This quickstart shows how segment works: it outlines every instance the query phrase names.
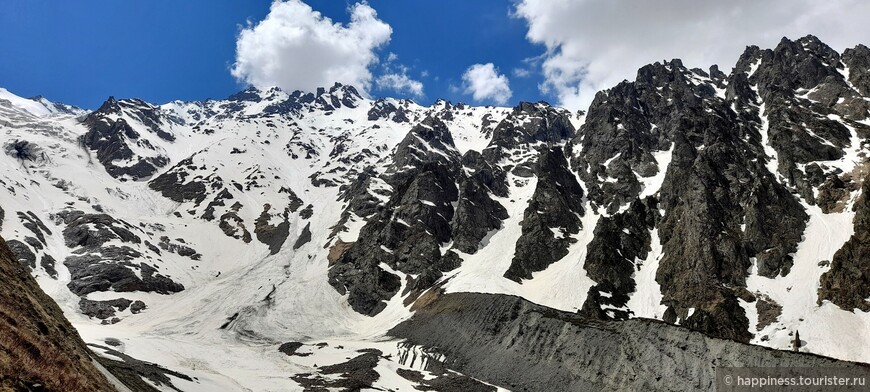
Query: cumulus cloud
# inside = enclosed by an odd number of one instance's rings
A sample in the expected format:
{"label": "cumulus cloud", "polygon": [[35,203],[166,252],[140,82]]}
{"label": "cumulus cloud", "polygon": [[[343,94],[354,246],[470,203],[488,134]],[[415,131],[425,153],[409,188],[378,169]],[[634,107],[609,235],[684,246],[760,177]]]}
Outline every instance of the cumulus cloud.
{"label": "cumulus cloud", "polygon": [[375,10],[366,3],[357,3],[348,9],[352,20],[345,25],[335,23],[300,0],[276,0],[271,6],[269,14],[259,23],[249,23],[239,34],[236,45],[236,61],[231,71],[236,78],[258,87],[277,86],[288,91],[297,90],[312,91],[318,87],[329,86],[336,82],[353,85],[366,92],[370,89],[373,77],[369,67],[379,62],[376,50],[389,42],[392,32],[391,27],[379,19]]}
{"label": "cumulus cloud", "polygon": [[479,101],[490,100],[501,105],[507,103],[512,96],[512,92],[509,86],[509,80],[505,75],[499,74],[495,66],[491,62],[486,64],[476,64],[469,67],[463,75],[464,86],[464,90],[467,94],[471,94],[474,100]]}
{"label": "cumulus cloud", "polygon": [[542,65],[545,81],[541,86],[543,92],[555,95],[562,105],[574,109],[587,107],[598,90],[608,88],[624,79],[634,79],[638,68],[648,63],[680,57],[687,67],[702,67],[717,64],[727,73],[747,45],[755,44],[764,47],[774,47],[783,36],[793,39],[812,33],[839,51],[870,38],[870,25],[865,21],[870,12],[870,2],[859,0],[818,1],[814,0],[736,0],[732,1],[648,0],[607,1],[603,0],[522,0],[515,6],[514,15],[527,21],[528,27],[527,40],[544,45],[547,50]]}
{"label": "cumulus cloud", "polygon": [[423,97],[423,83],[419,81],[411,79],[406,73],[389,73],[379,76],[376,80],[377,88],[383,90],[390,90],[405,94],[409,94],[418,97]]}

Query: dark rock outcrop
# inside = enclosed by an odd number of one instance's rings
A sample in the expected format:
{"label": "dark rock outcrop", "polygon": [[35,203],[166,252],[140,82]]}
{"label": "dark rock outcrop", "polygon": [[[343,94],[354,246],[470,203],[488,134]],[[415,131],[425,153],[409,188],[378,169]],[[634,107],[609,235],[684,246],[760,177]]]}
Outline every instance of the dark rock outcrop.
{"label": "dark rock outcrop", "polygon": [[[185,287],[159,272],[156,266],[146,263],[147,259],[136,247],[142,244],[141,229],[125,221],[116,219],[108,214],[91,214],[76,210],[67,209],[54,214],[51,218],[58,224],[65,225],[63,236],[65,245],[74,250],[63,262],[70,272],[71,280],[67,285],[73,293],[82,296],[98,291],[109,291],[124,292],[141,291],[167,294],[182,291]],[[193,249],[175,244],[171,248],[167,238],[159,244],[166,250],[187,254],[192,251],[188,256],[194,258],[198,255]],[[115,241],[119,241],[122,245],[108,244]]]}
{"label": "dark rock outcrop", "polygon": [[244,107],[240,102],[261,102],[265,100],[273,101],[263,109],[263,116],[302,116],[306,113],[317,110],[326,111],[332,111],[342,107],[353,108],[357,107],[362,98],[358,91],[352,86],[335,83],[331,88],[319,88],[314,92],[295,91],[288,94],[286,99],[277,98],[281,92],[279,88],[275,88],[265,91],[252,87],[233,95],[228,99],[234,103],[231,107],[231,113],[238,114]]}
{"label": "dark rock outcrop", "polygon": [[397,106],[392,101],[384,99],[376,100],[367,114],[368,121],[373,121],[381,119],[389,119],[394,122],[399,123],[405,123],[409,122],[405,108],[401,104]]}
{"label": "dark rock outcrop", "polygon": [[[189,382],[194,382],[193,378],[185,374],[168,369],[156,364],[140,360],[110,347],[96,344],[89,344],[95,351],[104,353],[104,355],[97,355],[96,360],[133,392],[157,392],[161,390],[170,389],[176,391],[182,391],[174,385],[173,381],[183,380]],[[156,389],[155,385],[162,389]]]}
{"label": "dark rock outcrop", "polygon": [[15,140],[5,144],[5,151],[7,155],[21,161],[39,162],[48,160],[48,156],[37,144],[24,140]]}
{"label": "dark rock outcrop", "polygon": [[310,230],[310,223],[307,223],[302,232],[297,239],[293,246],[293,249],[296,250],[300,248],[307,243],[311,241],[312,237],[312,234]]}
{"label": "dark rock outcrop", "polygon": [[298,374],[291,378],[304,387],[306,391],[315,391],[336,389],[346,391],[357,391],[365,389],[371,389],[374,382],[380,378],[380,374],[374,370],[380,359],[382,352],[372,349],[362,350],[361,354],[343,363],[318,367],[318,373],[324,375],[339,375],[338,380],[330,380],[314,374]]}
{"label": "dark rock outcrop", "polygon": [[451,224],[454,214],[453,203],[458,200],[457,177],[459,173],[460,156],[453,145],[452,137],[444,122],[434,117],[429,117],[414,127],[397,147],[393,155],[393,162],[382,178],[392,189],[390,200],[384,205],[379,207],[360,232],[358,240],[336,262],[329,270],[329,281],[340,293],[348,295],[348,301],[355,310],[364,314],[374,315],[382,310],[386,300],[395,295],[401,286],[400,277],[383,269],[382,264],[398,271],[419,276],[411,290],[431,286],[443,273],[458,266],[458,258],[454,252],[442,252],[442,245],[450,242],[452,235]]}
{"label": "dark rock outcrop", "polygon": [[475,151],[469,151],[462,157],[462,164],[471,174],[463,178],[459,190],[459,201],[456,208],[456,213],[451,226],[454,248],[465,253],[474,254],[482,244],[481,241],[490,233],[501,228],[502,221],[508,218],[508,214],[505,208],[491,197],[494,195],[506,197],[508,193],[506,186],[506,172],[498,166],[489,165],[481,154]]}
{"label": "dark rock outcrop", "polygon": [[570,236],[577,234],[582,227],[580,219],[584,214],[583,200],[584,192],[569,168],[567,160],[561,150],[545,148],[540,150],[535,173],[538,179],[535,190],[524,213],[522,224],[522,235],[517,241],[514,257],[510,266],[503,276],[515,281],[532,278],[532,273],[543,270],[552,263],[559,260],[568,254],[568,246],[577,241]]}
{"label": "dark rock outcrop", "polygon": [[[868,102],[859,95],[860,87],[856,85],[857,91],[852,89],[840,70],[843,66],[839,54],[813,36],[807,36],[793,42],[784,38],[774,50],[761,50],[753,47],[747,50],[753,55],[744,54],[739,63],[757,62],[757,70],[748,80],[757,87],[758,94],[765,106],[763,114],[769,122],[769,144],[776,151],[778,163],[777,172],[783,176],[788,185],[812,203],[811,181],[799,165],[817,161],[835,160],[844,156],[844,149],[850,147],[851,132],[837,117],[861,120],[867,117]],[[859,47],[849,52],[847,58],[857,65],[863,61],[865,52]],[[870,127],[856,122],[849,122],[860,135],[868,135]],[[855,74],[858,82],[861,77],[861,71],[857,70]],[[810,90],[806,98],[796,97]]]}
{"label": "dark rock outcrop", "polygon": [[94,317],[103,320],[109,319],[115,317],[116,312],[123,312],[129,308],[134,315],[147,308],[143,301],[132,301],[124,298],[102,301],[95,301],[82,298],[79,303],[79,307],[82,313],[90,317]]}
{"label": "dark rock outcrop", "polygon": [[[73,293],[82,296],[99,291],[131,292],[140,291],[168,294],[184,291],[184,286],[161,274],[153,267],[143,262],[137,264],[133,261],[141,257],[140,253],[128,247],[118,247],[110,246],[102,249],[102,253],[77,256],[70,256],[65,259],[64,264],[70,270],[71,280],[67,285]],[[138,270],[139,274],[133,271]]]}
{"label": "dark rock outcrop", "polygon": [[366,314],[377,314],[385,305],[382,301],[391,298],[400,288],[399,277],[382,269],[381,262],[403,272],[437,279],[442,272],[456,267],[450,263],[445,264],[440,245],[449,242],[451,234],[450,223],[454,213],[451,203],[457,200],[458,192],[452,175],[439,165],[428,164],[405,183],[397,187],[389,202],[361,230],[358,241],[346,252],[329,271],[330,283],[340,292],[349,294],[348,300],[356,311]]}
{"label": "dark rock outcrop", "polygon": [[843,63],[849,68],[849,77],[848,81],[858,89],[864,97],[870,96],[870,48],[864,45],[858,45],[854,48],[845,50],[842,56]]}
{"label": "dark rock outcrop", "polygon": [[16,260],[24,267],[30,270],[36,267],[36,256],[26,244],[17,240],[11,240],[5,243]]}
{"label": "dark rock outcrop", "polygon": [[[141,139],[141,135],[132,128],[124,118],[113,119],[112,115],[122,114],[121,104],[111,96],[98,110],[88,115],[84,120],[84,124],[88,127],[89,131],[81,137],[80,141],[83,146],[95,152],[97,159],[104,167],[109,174],[116,178],[128,178],[135,180],[147,178],[154,174],[160,168],[168,164],[170,159],[159,154],[155,147],[146,139]],[[141,148],[155,151],[153,156],[142,157],[135,154],[129,144],[134,144]],[[149,119],[148,115],[142,114],[142,119]],[[116,164],[116,161],[126,162],[122,165]]]}
{"label": "dark rock outcrop", "polygon": [[159,249],[161,249],[170,253],[177,254],[181,256],[188,257],[194,260],[201,260],[202,255],[192,248],[182,243],[172,242],[168,236],[161,236],[158,245]]}
{"label": "dark rock outcrop", "polygon": [[277,254],[283,245],[289,235],[289,231],[290,225],[288,220],[289,210],[283,211],[279,216],[282,220],[276,225],[272,225],[268,222],[272,216],[269,212],[272,207],[270,204],[265,204],[264,209],[261,214],[255,222],[254,232],[258,240],[268,246],[272,255]]}
{"label": "dark rock outcrop", "polygon": [[782,313],[782,306],[766,296],[761,296],[763,297],[757,298],[756,307],[758,315],[758,323],[754,328],[759,331],[763,329],[767,326],[775,322]]}
{"label": "dark rock outcrop", "polygon": [[135,226],[106,214],[90,214],[76,210],[64,210],[55,215],[57,221],[66,225],[63,231],[65,245],[70,248],[82,247],[88,249],[96,249],[113,240],[120,240],[121,242],[139,244],[143,240],[132,230],[139,230]]}
{"label": "dark rock outcrop", "polygon": [[164,173],[150,181],[148,185],[152,189],[159,192],[164,196],[176,202],[180,203],[188,201],[194,201],[198,206],[208,195],[205,179],[195,178],[188,179],[189,171],[196,170],[196,168],[191,157],[183,160]]}
{"label": "dark rock outcrop", "polygon": [[634,292],[636,287],[633,277],[639,263],[646,259],[651,247],[651,231],[660,217],[656,200],[650,196],[642,200],[635,200],[626,211],[610,216],[601,217],[594,230],[594,237],[587,247],[587,254],[584,266],[589,278],[598,283],[591,288],[581,311],[588,316],[602,318],[625,319],[631,316],[623,309],[628,302],[630,294]]}
{"label": "dark rock outcrop", "polygon": [[574,137],[575,129],[569,119],[569,114],[565,110],[555,108],[544,102],[534,103],[522,102],[513,108],[512,112],[494,128],[490,143],[483,153],[489,162],[498,162],[500,157],[506,157],[510,150],[538,143],[555,144]]}
{"label": "dark rock outcrop", "polygon": [[[656,277],[669,308],[667,320],[678,322],[716,336],[749,341],[748,322],[736,298],[745,283],[752,257],[756,257],[759,274],[769,277],[788,274],[808,218],[797,198],[792,193],[798,190],[782,184],[764,165],[771,159],[763,142],[768,135],[773,138],[772,110],[777,107],[786,107],[764,92],[773,91],[794,78],[781,75],[802,72],[781,65],[774,71],[774,56],[750,47],[727,79],[716,68],[709,72],[686,69],[679,60],[648,65],[640,69],[635,82],[623,82],[611,89],[598,93],[590,108],[586,122],[568,146],[574,168],[587,185],[591,208],[604,208],[609,216],[635,201],[642,192],[657,194],[662,215],[656,224],[663,245],[663,254]],[[623,287],[631,283],[628,267],[607,279],[611,285]],[[644,184],[646,179],[664,171],[662,184]],[[660,167],[653,153],[667,155],[668,167]],[[843,135],[832,130],[828,132],[833,140]],[[593,301],[601,300],[594,289],[590,293]],[[607,257],[603,254],[590,253],[590,257]],[[766,106],[763,112],[757,107],[763,102]],[[780,166],[785,153],[779,152]],[[753,66],[758,71],[748,75]]]}
{"label": "dark rock outcrop", "polygon": [[866,312],[870,311],[870,263],[867,262],[870,258],[870,182],[866,177],[862,186],[862,193],[854,207],[855,212],[854,225],[854,233],[841,249],[836,252],[831,262],[831,269],[822,275],[819,291],[819,303],[827,300],[848,311],[857,309]]}

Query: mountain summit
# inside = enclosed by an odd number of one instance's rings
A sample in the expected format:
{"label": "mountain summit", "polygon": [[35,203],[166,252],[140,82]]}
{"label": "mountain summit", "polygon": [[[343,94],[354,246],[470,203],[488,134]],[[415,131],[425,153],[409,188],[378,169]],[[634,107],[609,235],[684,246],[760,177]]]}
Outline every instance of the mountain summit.
{"label": "mountain summit", "polygon": [[[95,112],[34,110],[53,107],[48,100],[26,101],[0,89],[0,131],[4,134],[0,197],[2,234],[15,258],[62,308],[74,326],[120,380],[182,390],[394,389],[413,387],[440,390],[616,389],[693,390],[713,388],[716,366],[823,366],[865,368],[848,361],[870,362],[870,337],[852,332],[870,329],[870,235],[867,175],[870,137],[870,49],[863,45],[838,53],[811,35],[794,41],[784,38],[773,50],[748,46],[732,70],[688,68],[678,59],[642,66],[635,78],[598,93],[587,113],[576,113],[541,102],[505,107],[479,107],[442,101],[426,107],[409,100],[364,98],[354,87],[340,84],[310,92],[251,87],[224,100],[154,104],[140,100],[110,98]],[[658,363],[669,369],[687,369],[695,376],[662,378]],[[800,353],[769,350],[792,350],[799,329]],[[616,374],[610,379],[596,377],[606,369]]]}

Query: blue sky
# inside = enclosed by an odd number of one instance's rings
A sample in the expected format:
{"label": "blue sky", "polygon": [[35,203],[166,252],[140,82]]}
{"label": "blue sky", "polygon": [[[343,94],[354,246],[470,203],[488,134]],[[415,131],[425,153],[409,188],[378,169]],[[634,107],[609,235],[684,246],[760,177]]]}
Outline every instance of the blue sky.
{"label": "blue sky", "polygon": [[[0,61],[0,86],[22,96],[44,95],[50,99],[90,108],[98,106],[107,96],[136,97],[159,103],[176,99],[191,100],[225,97],[246,86],[229,73],[235,59],[236,40],[241,25],[262,20],[269,12],[270,0],[157,0],[147,1],[90,0],[85,2],[37,0],[4,0],[0,14],[0,50],[5,60]],[[425,104],[441,97],[456,101],[473,101],[462,89],[462,74],[474,63],[490,63],[509,76],[514,97],[530,100],[543,99],[534,77],[516,78],[510,74],[514,68],[525,67],[524,59],[540,55],[545,49],[525,40],[526,26],[525,21],[508,16],[512,3],[506,0],[461,0],[421,1],[371,0],[368,4],[377,11],[379,19],[391,26],[393,31],[388,46],[376,50],[383,64],[390,52],[396,54],[399,62],[409,68],[408,75],[424,84],[424,96],[412,97]],[[332,0],[307,0],[310,6],[336,22],[347,23],[350,3]],[[372,96],[412,96],[372,87]],[[380,64],[371,67],[374,77],[384,72]]]}
{"label": "blue sky", "polygon": [[[141,98],[154,103],[226,97],[250,84],[308,90],[337,81],[350,81],[373,96],[410,97],[426,105],[438,98],[480,104],[507,104],[541,99],[572,109],[587,109],[596,92],[635,77],[637,68],[656,61],[680,58],[686,66],[706,68],[713,63],[728,72],[747,44],[773,48],[783,36],[794,39],[814,33],[839,52],[860,43],[870,44],[870,2],[862,0],[819,1],[815,0],[743,0],[721,1],[671,0],[375,0],[276,0],[103,0],[72,1],[46,0],[1,0],[0,11],[0,86],[26,98],[39,94],[54,100],[94,109],[108,96]],[[516,73],[516,69],[527,69],[527,76]]]}

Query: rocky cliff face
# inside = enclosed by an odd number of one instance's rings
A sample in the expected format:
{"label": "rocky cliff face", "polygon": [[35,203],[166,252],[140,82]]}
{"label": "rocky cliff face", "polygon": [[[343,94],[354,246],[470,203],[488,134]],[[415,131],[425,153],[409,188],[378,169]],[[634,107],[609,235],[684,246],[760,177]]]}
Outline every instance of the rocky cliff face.
{"label": "rocky cliff face", "polygon": [[113,177],[134,180],[151,177],[160,167],[165,166],[169,161],[160,149],[146,137],[133,129],[123,116],[125,111],[134,115],[146,126],[149,132],[166,141],[174,141],[174,135],[163,130],[167,128],[157,108],[140,100],[117,101],[111,96],[98,110],[89,114],[84,121],[89,130],[80,140],[82,145],[95,153],[97,159]]}
{"label": "rocky cliff face", "polygon": [[522,234],[517,241],[515,253],[510,267],[505,273],[505,277],[516,281],[532,278],[532,273],[544,270],[551,264],[568,255],[567,246],[577,241],[570,236],[576,234],[583,228],[580,219],[584,214],[583,198],[584,192],[574,176],[568,169],[568,162],[560,149],[545,148],[540,150],[534,170],[537,180],[533,194],[523,214],[522,227]]}
{"label": "rocky cliff face", "polygon": [[2,238],[0,238],[0,289],[0,389],[19,391],[115,391],[104,375],[95,368],[91,354],[73,327],[67,320],[54,300],[44,293],[30,274],[15,258]]}
{"label": "rocky cliff face", "polygon": [[853,208],[857,211],[854,220],[854,234],[834,256],[831,265],[831,269],[822,276],[818,302],[828,300],[847,310],[854,309],[870,313],[870,269],[870,265],[867,261],[870,256],[870,182],[864,180],[861,196]]}
{"label": "rocky cliff face", "polygon": [[[809,219],[804,206],[817,204],[830,211],[852,196],[851,174],[846,172],[864,164],[863,143],[867,130],[868,102],[850,80],[857,78],[846,70],[866,52],[861,46],[841,56],[810,35],[797,41],[784,40],[773,51],[748,47],[730,76],[713,67],[709,72],[685,68],[680,61],[653,64],[638,70],[638,78],[597,94],[585,123],[568,147],[574,152],[573,166],[588,188],[592,208],[601,208],[618,218],[631,212],[641,196],[655,195],[661,217],[655,224],[663,249],[656,276],[668,308],[664,320],[680,323],[716,336],[748,341],[752,338],[740,300],[754,301],[744,282],[753,269],[766,278],[788,275],[794,263],[793,257]],[[599,243],[610,235],[609,245],[618,249],[623,241],[604,231],[606,225],[613,226],[613,217],[598,223],[601,230],[590,244],[587,268],[601,287],[625,287],[631,284],[631,260],[644,258],[646,253],[634,251],[607,264],[609,271],[619,270],[619,260],[625,259],[621,274],[604,278],[600,259],[612,258]],[[632,228],[642,216],[623,220],[622,226],[643,244],[647,234]],[[658,189],[650,182],[657,176],[663,179]]]}

